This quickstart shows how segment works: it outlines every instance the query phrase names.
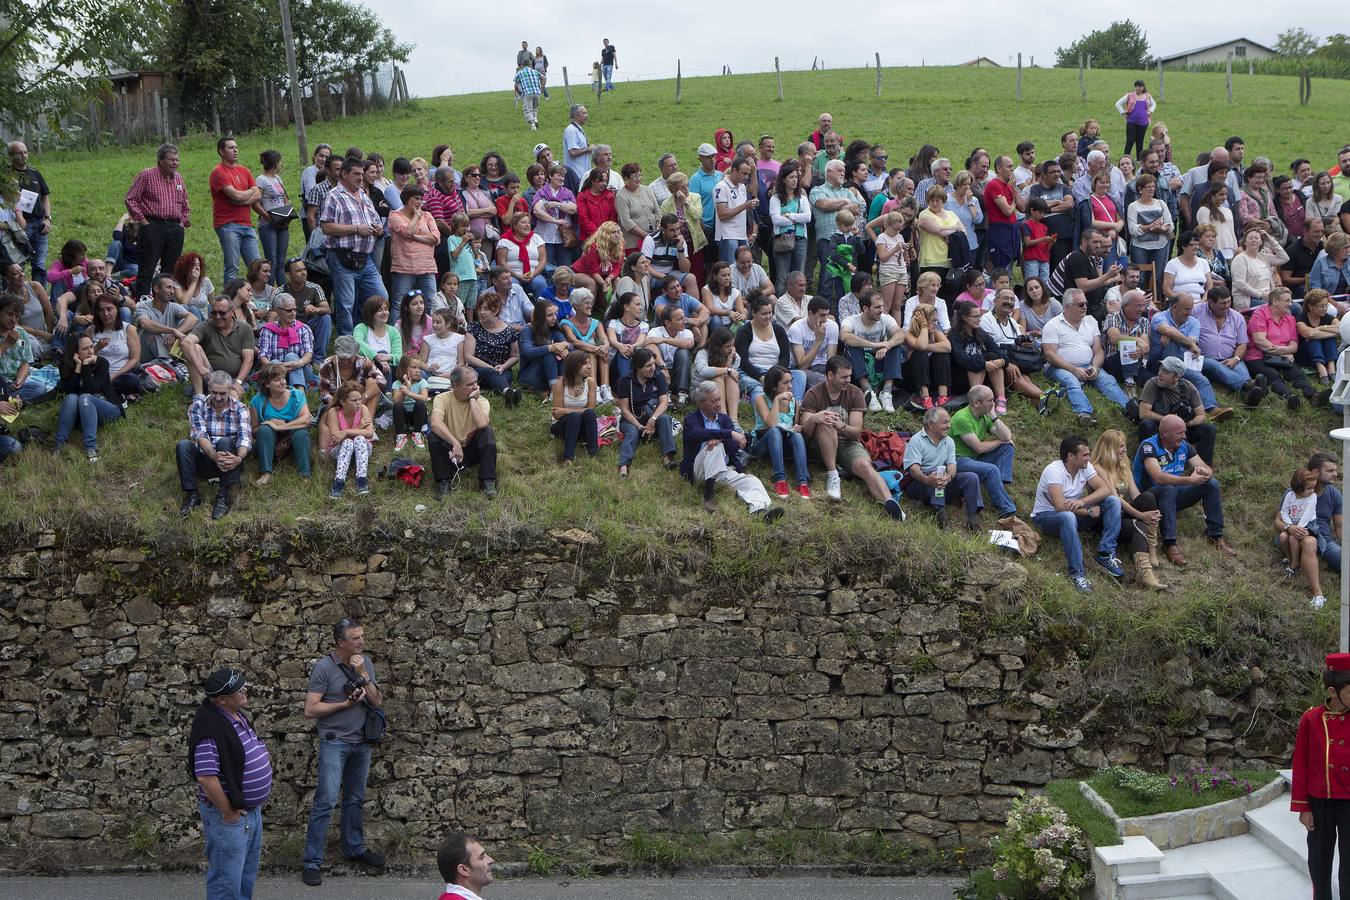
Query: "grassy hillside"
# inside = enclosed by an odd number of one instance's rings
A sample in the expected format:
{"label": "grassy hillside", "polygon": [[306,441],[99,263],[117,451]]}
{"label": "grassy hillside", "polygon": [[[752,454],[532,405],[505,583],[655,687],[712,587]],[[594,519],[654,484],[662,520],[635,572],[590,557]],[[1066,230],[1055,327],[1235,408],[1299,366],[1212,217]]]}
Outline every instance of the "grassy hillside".
{"label": "grassy hillside", "polygon": [[[1052,69],[1024,70],[1022,103],[1014,101],[1014,69],[912,68],[883,70],[883,95],[876,98],[874,70],[783,73],[784,102],[779,103],[773,74],[686,79],[681,104],[675,105],[673,81],[626,84],[597,103],[590,94],[590,140],[614,145],[616,165],[637,160],[651,178],[661,152],[676,152],[686,173],[698,166],[693,150],[719,127],[730,126],[739,138],[774,134],[782,159],[814,128],[817,115],[828,110],[846,138],[865,137],[886,144],[893,164],[902,164],[924,143],[933,143],[959,163],[976,146],[1009,153],[1024,138],[1037,141],[1041,158],[1058,151],[1058,135],[1092,116],[1100,120],[1114,151],[1123,150],[1123,128],[1112,104],[1140,74],[1156,92],[1156,72],[1096,71],[1087,74],[1088,102],[1081,101],[1076,71]],[[1277,174],[1297,155],[1334,165],[1336,150],[1349,139],[1343,111],[1350,105],[1350,81],[1318,81],[1310,106],[1298,107],[1296,77],[1234,75],[1234,104],[1226,103],[1223,74],[1168,72],[1165,97],[1155,118],[1169,125],[1179,166],[1235,133],[1246,138],[1249,160],[1259,153],[1275,161]],[[540,132],[530,132],[507,92],[423,99],[406,108],[345,120],[310,124],[308,141],[380,151],[386,157],[428,155],[436,144],[449,143],[460,165],[495,148],[522,177],[536,141],[548,142],[560,155],[561,133],[567,122],[567,101],[559,83],[541,105]],[[55,228],[52,253],[70,236],[105,246],[134,172],[154,162],[151,148],[49,154],[32,158],[53,186]],[[183,142],[182,165],[195,213],[187,244],[205,255],[213,278],[220,274],[220,250],[210,227],[207,177],[217,160],[212,136],[200,136]],[[258,171],[258,153],[272,147],[283,153],[283,176],[294,192],[301,167],[292,130],[248,134],[240,141],[241,162]],[[587,103],[585,90],[573,85],[574,100]]]}
{"label": "grassy hillside", "polygon": [[[817,472],[818,500],[789,502],[789,515],[773,530],[748,521],[740,504],[724,497],[717,515],[705,515],[692,488],[657,465],[654,450],[641,450],[632,477],[622,482],[614,475],[614,449],[564,472],[557,466],[544,408],[529,401],[513,411],[493,405],[502,451],[501,497],[491,505],[470,490],[438,506],[428,485],[420,492],[378,482],[370,499],[333,506],[322,498],[332,467],[320,463],[313,485],[300,480],[286,461],[268,489],[245,488],[231,517],[213,527],[203,513],[181,525],[171,445],[187,431],[182,397],[171,393],[148,398],[101,435],[101,462],[90,468],[76,452],[58,459],[36,451],[0,472],[0,521],[215,543],[258,528],[319,521],[338,542],[354,529],[380,528],[412,540],[425,523],[461,524],[471,537],[503,539],[519,528],[584,528],[598,533],[617,568],[690,569],[733,583],[789,572],[819,573],[826,566],[904,567],[919,583],[963,572],[984,554],[982,539],[959,532],[939,533],[929,516],[912,509],[910,522],[899,527],[883,518],[855,485],[846,485],[844,505],[827,505]],[[1090,571],[1098,590],[1085,598],[1068,589],[1058,542],[1046,540],[1025,584],[1011,586],[1008,606],[977,627],[1051,629],[1064,648],[1082,653],[1093,674],[1131,703],[1165,703],[1168,693],[1158,669],[1173,653],[1189,652],[1200,661],[1196,678],[1226,678],[1248,666],[1302,669],[1334,642],[1336,600],[1318,614],[1307,608],[1305,588],[1281,582],[1269,526],[1291,470],[1316,449],[1336,449],[1325,433],[1335,423],[1327,412],[1305,408],[1293,415],[1270,403],[1221,425],[1218,458],[1230,539],[1244,554],[1237,565],[1208,551],[1198,508],[1182,515],[1182,541],[1192,564],[1183,573],[1164,564],[1162,576],[1175,586],[1171,594],[1148,596]],[[1122,138],[1111,105],[1137,73],[1096,71],[1088,77],[1089,103],[1080,102],[1075,72],[1027,70],[1022,104],[1012,101],[1014,72],[1006,70],[886,70],[883,98],[876,99],[874,72],[785,73],[786,103],[777,103],[773,75],[689,79],[677,108],[669,81],[634,84],[592,103],[591,139],[615,144],[617,161],[639,160],[653,176],[657,154],[672,148],[688,169],[696,146],[724,124],[745,135],[774,134],[784,152],[812,128],[817,114],[828,109],[845,135],[879,138],[901,162],[928,140],[959,160],[977,144],[999,152],[1030,136],[1047,152],[1057,149],[1057,135],[1091,115],[1105,120],[1113,145]],[[1222,75],[1167,73],[1167,100],[1157,116],[1171,127],[1180,161],[1236,132],[1281,168],[1295,154],[1330,160],[1341,143],[1350,83],[1319,82],[1313,106],[1298,108],[1294,78],[1235,76],[1235,104],[1225,104]],[[449,142],[461,163],[496,148],[519,172],[537,139],[559,146],[567,105],[559,88],[543,107],[543,129],[530,133],[505,93],[419,100],[410,108],[310,127],[310,139],[397,155],[427,154],[435,143]],[[154,159],[150,149],[36,156],[55,193],[56,238],[103,239],[119,214],[121,197],[134,172]],[[1013,497],[1028,514],[1038,473],[1076,422],[1065,404],[1051,419],[1041,419],[1019,398],[1009,416],[1019,443]],[[213,140],[203,136],[184,144],[183,165],[196,210],[188,246],[204,253],[216,278],[220,253],[210,228],[206,176],[215,159]],[[298,183],[293,134],[278,132],[241,138],[245,162],[267,147],[281,148],[291,185]],[[916,429],[914,415],[868,415],[868,427]],[[19,424],[53,425],[51,406],[27,412]],[[1128,427],[1112,409],[1101,413],[1102,427]],[[386,438],[372,462],[372,472],[393,454]],[[1338,585],[1328,573],[1324,591],[1334,599]]]}

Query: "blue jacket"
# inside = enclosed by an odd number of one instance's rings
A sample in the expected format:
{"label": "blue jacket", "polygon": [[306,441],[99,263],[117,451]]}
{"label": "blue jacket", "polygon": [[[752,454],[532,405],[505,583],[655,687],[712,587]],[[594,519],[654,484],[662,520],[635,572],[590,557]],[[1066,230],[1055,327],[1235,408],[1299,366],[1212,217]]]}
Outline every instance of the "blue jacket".
{"label": "blue jacket", "polygon": [[[546,345],[536,345],[532,327],[528,325],[519,333],[519,348],[522,367],[530,363],[541,359],[550,352]],[[556,327],[550,331],[549,342],[565,342],[566,340],[561,331]]]}
{"label": "blue jacket", "polygon": [[734,432],[732,420],[724,412],[717,415],[717,428],[711,429],[706,426],[703,413],[696,408],[683,419],[682,432],[683,454],[680,466],[680,473],[687,479],[692,481],[694,460],[705,443],[711,440],[720,439],[723,443],[729,463],[739,471],[742,470],[736,464],[738,446],[731,436]]}

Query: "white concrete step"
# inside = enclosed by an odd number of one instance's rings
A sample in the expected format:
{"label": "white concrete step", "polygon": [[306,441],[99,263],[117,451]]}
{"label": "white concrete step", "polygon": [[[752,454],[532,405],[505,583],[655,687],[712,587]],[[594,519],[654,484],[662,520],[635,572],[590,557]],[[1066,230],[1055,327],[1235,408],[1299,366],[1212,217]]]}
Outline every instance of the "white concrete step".
{"label": "white concrete step", "polygon": [[1251,870],[1213,873],[1212,884],[1215,896],[1221,900],[1309,900],[1312,896],[1312,887],[1307,875],[1288,866],[1276,869]]}
{"label": "white concrete step", "polygon": [[1304,869],[1291,865],[1284,857],[1255,836],[1248,835],[1191,845],[1166,852],[1169,859],[1173,857],[1204,868],[1210,875],[1212,892],[1221,900],[1300,900],[1311,896],[1311,884]]}
{"label": "white concrete step", "polygon": [[1245,817],[1249,824],[1251,834],[1276,853],[1290,865],[1301,870],[1307,870],[1307,831],[1299,822],[1298,815],[1289,809],[1287,795],[1282,795],[1277,801],[1246,813]]}
{"label": "white concrete step", "polygon": [[1118,877],[1119,889],[1116,900],[1158,900],[1162,898],[1172,898],[1202,896],[1210,896],[1211,884],[1210,873],[1202,866],[1190,860],[1177,857],[1168,852],[1157,873],[1150,874],[1128,875]]}

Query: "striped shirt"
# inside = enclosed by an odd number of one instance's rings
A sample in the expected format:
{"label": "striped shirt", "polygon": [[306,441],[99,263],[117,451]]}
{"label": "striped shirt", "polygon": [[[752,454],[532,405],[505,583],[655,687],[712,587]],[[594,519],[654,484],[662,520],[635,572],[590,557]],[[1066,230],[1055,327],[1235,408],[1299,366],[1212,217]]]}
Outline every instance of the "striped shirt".
{"label": "striped shirt", "polygon": [[464,210],[464,203],[457,190],[446,193],[441,191],[432,184],[425,189],[423,210],[428,212],[436,219],[448,222],[454,215]]}
{"label": "striped shirt", "polygon": [[193,402],[189,410],[189,418],[191,425],[190,437],[196,444],[204,436],[214,445],[220,438],[231,438],[235,440],[239,455],[243,455],[250,449],[252,440],[249,426],[250,420],[246,407],[240,402],[231,398],[224,410],[217,410],[207,397]]}
{"label": "striped shirt", "polygon": [[[330,191],[323,201],[318,219],[319,223],[333,223],[345,225],[362,225],[377,226],[383,230],[383,223],[365,190],[353,193],[340,185]],[[328,235],[325,240],[325,247],[329,249],[344,249],[364,253],[373,253],[377,238],[371,235],[346,234],[338,236]]]}
{"label": "striped shirt", "polygon": [[[244,766],[242,778],[242,798],[239,805],[245,809],[252,809],[263,805],[269,797],[272,783],[272,771],[269,752],[254,730],[240,717],[230,719],[242,745],[244,754]],[[206,737],[194,747],[194,771],[197,776],[221,776],[219,751],[215,739]],[[199,799],[209,802],[199,783],[198,790]],[[228,798],[228,789],[224,779],[220,779],[222,788]]]}
{"label": "striped shirt", "polygon": [[542,86],[539,74],[534,68],[522,66],[515,75],[515,84],[521,94],[526,95],[537,95],[542,93]]}
{"label": "striped shirt", "polygon": [[125,205],[132,218],[139,220],[149,218],[177,221],[185,227],[189,225],[190,208],[186,188],[181,176],[176,170],[169,178],[156,166],[141,171],[134,180],[125,198]]}
{"label": "striped shirt", "polygon": [[294,353],[299,359],[314,351],[314,340],[312,331],[307,325],[297,320],[293,332],[286,341],[287,345],[283,347],[283,335],[273,328],[281,329],[272,322],[260,327],[257,337],[257,346],[259,359],[279,363],[287,353]]}

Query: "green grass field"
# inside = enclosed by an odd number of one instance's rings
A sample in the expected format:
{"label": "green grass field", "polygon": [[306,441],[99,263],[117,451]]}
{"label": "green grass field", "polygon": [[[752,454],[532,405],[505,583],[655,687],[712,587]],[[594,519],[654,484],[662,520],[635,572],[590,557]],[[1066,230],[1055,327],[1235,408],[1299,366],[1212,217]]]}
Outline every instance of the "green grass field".
{"label": "green grass field", "polygon": [[[267,491],[246,487],[228,520],[212,527],[201,512],[186,526],[178,520],[172,444],[187,433],[183,399],[166,392],[135,405],[128,420],[103,430],[100,462],[93,468],[75,453],[56,459],[43,451],[28,454],[1,474],[0,521],[80,530],[112,538],[125,533],[216,543],[261,528],[319,523],[337,538],[380,525],[398,535],[431,523],[462,526],[469,535],[507,538],[518,529],[578,526],[598,533],[613,564],[626,570],[695,571],[734,582],[868,561],[917,585],[938,583],[963,571],[984,551],[979,537],[936,530],[931,517],[912,508],[910,522],[899,527],[884,519],[856,486],[846,484],[844,505],[794,500],[775,531],[749,521],[735,499],[723,498],[718,515],[706,516],[692,487],[658,467],[654,449],[643,448],[628,480],[615,477],[613,448],[565,473],[557,467],[544,407],[529,401],[514,411],[493,405],[502,453],[501,497],[492,505],[470,490],[437,505],[428,484],[419,492],[378,482],[369,500],[330,505],[323,498],[332,467],[320,463],[314,484],[303,483],[284,460]],[[1198,509],[1182,515],[1182,542],[1192,564],[1183,573],[1164,564],[1162,575],[1175,590],[1149,596],[1092,571],[1096,592],[1082,597],[1068,589],[1059,544],[1048,539],[1007,607],[989,608],[977,627],[1019,632],[1049,628],[1060,646],[1088,658],[1091,672],[1133,704],[1166,704],[1169,689],[1156,675],[1160,663],[1178,651],[1196,655],[1199,678],[1227,678],[1246,665],[1301,667],[1333,643],[1337,602],[1314,614],[1304,585],[1283,583],[1271,543],[1271,521],[1292,470],[1315,449],[1335,449],[1325,432],[1336,423],[1325,410],[1285,411],[1269,402],[1261,411],[1243,411],[1220,427],[1218,462],[1230,538],[1244,555],[1237,565],[1208,551]],[[1105,120],[1108,139],[1122,137],[1111,104],[1136,76],[1133,72],[1091,72],[1088,103],[1080,102],[1075,72],[1027,70],[1022,104],[1014,103],[1011,70],[899,69],[885,72],[884,96],[877,100],[873,71],[783,74],[786,103],[776,103],[773,75],[689,79],[678,107],[669,82],[634,83],[594,104],[588,134],[616,146],[616,161],[637,160],[654,172],[657,154],[672,148],[688,169],[696,146],[724,124],[745,135],[774,134],[783,153],[812,129],[817,114],[828,109],[847,138],[862,135],[884,142],[899,163],[928,140],[959,161],[976,145],[1003,152],[1028,136],[1052,152],[1061,133],[1091,115]],[[1157,116],[1172,128],[1179,161],[1238,132],[1253,155],[1270,155],[1280,171],[1295,154],[1327,161],[1341,144],[1350,83],[1320,81],[1310,107],[1297,107],[1295,78],[1235,76],[1235,104],[1225,104],[1222,75],[1167,73],[1167,98]],[[451,143],[461,163],[496,148],[518,172],[537,139],[559,146],[567,105],[560,85],[543,105],[541,132],[531,133],[505,93],[427,99],[401,110],[310,126],[310,139],[397,155],[428,155],[434,143]],[[122,196],[137,168],[153,163],[152,148],[34,156],[54,189],[55,247],[68,236],[103,242],[120,212]],[[1017,399],[1009,416],[1019,444],[1013,497],[1027,515],[1039,472],[1076,424],[1066,405],[1048,420]],[[203,252],[217,277],[220,254],[210,224],[206,177],[215,160],[213,139],[203,136],[183,142],[183,166],[196,212],[187,247]],[[292,133],[242,135],[242,159],[252,163],[267,146],[282,149],[291,186],[299,183]],[[868,427],[916,429],[914,415],[868,415]],[[53,425],[53,408],[28,411],[18,424]],[[1128,428],[1122,417],[1098,402],[1103,427]],[[388,438],[378,448],[371,471],[392,456]],[[1323,591],[1334,598],[1338,584],[1328,573]]]}

